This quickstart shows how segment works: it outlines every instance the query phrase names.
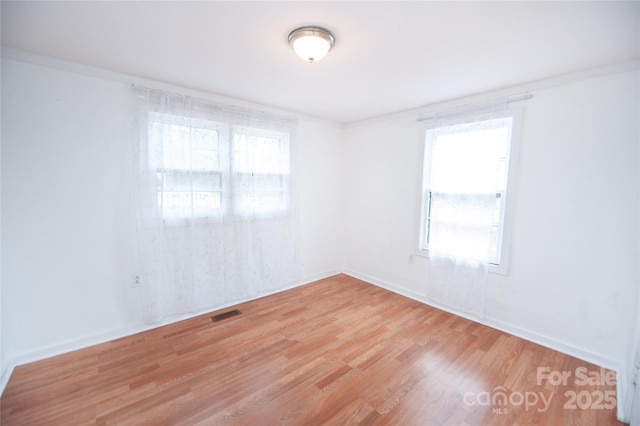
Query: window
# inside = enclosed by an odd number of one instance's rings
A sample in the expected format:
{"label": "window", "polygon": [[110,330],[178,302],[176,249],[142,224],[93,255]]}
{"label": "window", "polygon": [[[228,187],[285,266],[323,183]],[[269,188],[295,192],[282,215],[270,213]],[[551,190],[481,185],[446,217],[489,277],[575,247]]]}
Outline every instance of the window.
{"label": "window", "polygon": [[155,172],[156,183],[155,188],[157,207],[160,216],[166,219],[174,219],[182,217],[206,217],[221,211],[222,206],[223,187],[222,141],[225,135],[223,126],[210,121],[200,120],[185,121],[178,117],[165,114],[151,113],[149,123],[149,157],[151,169]]}
{"label": "window", "polygon": [[455,256],[487,261],[498,266],[503,262],[507,194],[513,149],[512,138],[516,113],[510,112],[501,116],[488,118],[477,117],[472,121],[427,129],[425,135],[425,145],[420,245],[420,249],[426,251],[431,250]]}
{"label": "window", "polygon": [[250,211],[258,209],[265,212],[282,210],[286,208],[288,197],[288,184],[290,169],[289,142],[288,135],[280,132],[271,132],[263,131],[256,133],[255,129],[243,127],[238,127],[234,130],[232,156],[233,160],[232,164],[233,178],[236,184],[236,209],[240,212]]}
{"label": "window", "polygon": [[284,211],[288,204],[288,191],[290,166],[289,137],[287,133],[252,128],[200,119],[194,119],[157,113],[149,113],[149,160],[152,171],[155,175],[155,199],[158,216],[165,220],[247,215]]}

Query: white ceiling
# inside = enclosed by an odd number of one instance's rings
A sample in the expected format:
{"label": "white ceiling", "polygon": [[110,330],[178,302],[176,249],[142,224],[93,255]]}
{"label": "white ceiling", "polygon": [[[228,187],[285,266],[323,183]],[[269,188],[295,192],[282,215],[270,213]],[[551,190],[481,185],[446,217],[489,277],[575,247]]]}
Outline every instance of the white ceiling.
{"label": "white ceiling", "polygon": [[[341,123],[347,123],[469,95],[592,68],[640,58],[640,2],[481,2],[430,1],[354,2],[133,1],[129,2],[1,1],[1,38],[3,46],[275,107]],[[287,34],[305,23],[331,28],[337,39],[333,50],[321,61],[310,65],[297,58],[287,44]]]}

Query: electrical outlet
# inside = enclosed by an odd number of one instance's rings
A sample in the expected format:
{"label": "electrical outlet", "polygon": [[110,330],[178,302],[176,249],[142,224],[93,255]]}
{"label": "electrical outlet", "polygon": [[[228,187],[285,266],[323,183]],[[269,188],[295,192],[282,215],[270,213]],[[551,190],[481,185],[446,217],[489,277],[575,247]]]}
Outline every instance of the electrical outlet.
{"label": "electrical outlet", "polygon": [[408,259],[408,263],[410,264],[414,264],[415,258],[414,260],[414,255],[412,254],[410,254]]}

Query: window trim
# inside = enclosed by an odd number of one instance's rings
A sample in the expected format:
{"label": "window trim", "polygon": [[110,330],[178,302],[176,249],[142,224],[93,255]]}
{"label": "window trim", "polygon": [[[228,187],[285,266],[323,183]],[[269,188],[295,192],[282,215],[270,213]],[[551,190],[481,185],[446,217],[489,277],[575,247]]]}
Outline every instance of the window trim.
{"label": "window trim", "polygon": [[501,213],[502,231],[498,242],[498,250],[500,254],[499,263],[489,263],[489,272],[505,275],[508,274],[510,261],[511,243],[513,228],[516,193],[516,185],[521,139],[521,132],[523,113],[523,107],[512,107],[505,110],[496,112],[469,114],[441,122],[420,126],[420,138],[422,150],[422,166],[420,176],[420,206],[418,220],[417,248],[413,254],[423,257],[429,257],[429,250],[423,248],[423,237],[426,231],[425,213],[428,203],[424,193],[427,189],[424,185],[427,162],[427,150],[431,147],[427,138],[427,131],[431,129],[453,125],[469,124],[474,122],[500,118],[512,118],[507,179],[505,191],[500,191],[502,206]]}

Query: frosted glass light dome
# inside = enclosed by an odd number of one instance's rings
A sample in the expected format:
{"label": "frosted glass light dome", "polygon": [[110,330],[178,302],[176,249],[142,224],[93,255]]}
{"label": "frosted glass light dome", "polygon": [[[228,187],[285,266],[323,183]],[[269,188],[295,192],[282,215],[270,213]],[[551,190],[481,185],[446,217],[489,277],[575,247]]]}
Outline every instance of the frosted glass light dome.
{"label": "frosted glass light dome", "polygon": [[315,27],[302,27],[295,30],[290,33],[288,39],[291,46],[296,54],[302,59],[310,63],[318,61],[325,57],[332,47],[335,41],[335,37],[325,28]]}

